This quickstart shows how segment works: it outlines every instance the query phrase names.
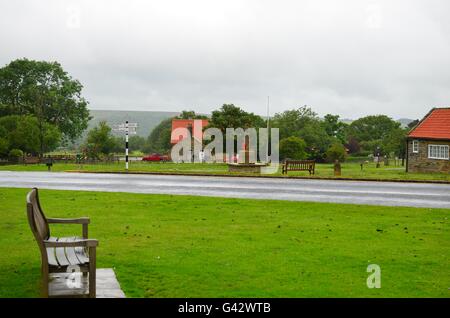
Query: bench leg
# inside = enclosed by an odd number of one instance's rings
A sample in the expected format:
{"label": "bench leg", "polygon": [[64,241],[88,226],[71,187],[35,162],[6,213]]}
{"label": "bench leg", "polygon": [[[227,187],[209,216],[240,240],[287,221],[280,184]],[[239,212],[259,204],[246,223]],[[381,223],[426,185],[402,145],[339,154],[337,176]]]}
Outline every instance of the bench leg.
{"label": "bench leg", "polygon": [[41,294],[43,298],[48,298],[49,296],[49,273],[48,266],[43,265],[41,271],[42,279],[42,283]]}
{"label": "bench leg", "polygon": [[96,296],[96,248],[90,248],[89,253],[89,297],[91,298],[95,298]]}

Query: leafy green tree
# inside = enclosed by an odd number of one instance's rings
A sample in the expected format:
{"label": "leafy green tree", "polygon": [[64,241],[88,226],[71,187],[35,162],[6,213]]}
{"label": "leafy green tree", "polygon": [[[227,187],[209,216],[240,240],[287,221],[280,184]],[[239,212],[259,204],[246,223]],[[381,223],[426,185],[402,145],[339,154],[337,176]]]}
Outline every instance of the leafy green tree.
{"label": "leafy green tree", "polygon": [[111,133],[111,128],[107,125],[106,121],[101,121],[99,124],[88,132],[86,143],[85,147],[87,155],[91,158],[99,159],[112,153],[116,145],[116,141],[115,137]]}
{"label": "leafy green tree", "polygon": [[18,162],[19,160],[19,158],[23,157],[23,151],[19,149],[11,149],[9,152],[8,156],[10,160],[14,162]]}
{"label": "leafy green tree", "polygon": [[347,142],[346,145],[346,146],[349,150],[349,153],[354,154],[356,154],[360,152],[361,148],[358,141],[354,137],[350,137]]}
{"label": "leafy green tree", "polygon": [[33,120],[34,118],[26,116],[22,116],[17,119],[15,130],[12,131],[10,135],[10,143],[13,148],[21,149],[24,153],[39,153],[40,148],[39,146],[40,142],[39,137],[40,132],[38,127],[37,120]]}
{"label": "leafy green tree", "polygon": [[113,136],[113,145],[111,149],[111,153],[122,153],[122,155],[125,151],[125,137],[121,136]]}
{"label": "leafy green tree", "polygon": [[392,153],[396,156],[400,158],[404,159],[406,155],[406,142],[408,131],[409,129],[398,128],[391,131],[384,139],[382,143],[383,150],[388,154]]}
{"label": "leafy green tree", "polygon": [[146,144],[144,148],[144,152],[151,153],[166,153],[170,151],[171,147],[171,137],[172,117],[164,120],[153,129],[149,135],[147,139]]}
{"label": "leafy green tree", "polygon": [[340,121],[339,116],[339,115],[326,114],[322,122],[324,128],[328,136],[337,138],[341,143],[345,143],[346,141],[346,136],[347,124]]}
{"label": "leafy green tree", "polygon": [[265,121],[259,116],[253,113],[249,113],[238,107],[232,104],[224,104],[220,109],[212,112],[211,118],[209,122],[209,127],[219,128],[224,134],[226,132],[226,128],[241,128],[245,129],[250,128],[259,128],[265,126]]}
{"label": "leafy green tree", "polygon": [[3,137],[0,137],[0,157],[6,157],[8,153],[9,145],[9,143],[7,139]]}
{"label": "leafy green tree", "polygon": [[130,136],[129,141],[129,147],[130,151],[143,151],[144,148],[146,143],[146,139],[144,137],[136,135],[132,135],[134,136]]}
{"label": "leafy green tree", "polygon": [[87,108],[87,101],[81,96],[82,86],[78,80],[74,80],[57,62],[36,61],[25,59],[17,59],[0,69],[0,116],[13,115],[31,115],[37,118],[39,126],[40,153],[44,153],[45,123],[56,126],[65,138],[73,141],[86,129],[89,118],[89,112]]}
{"label": "leafy green tree", "polygon": [[381,147],[383,142],[384,138],[389,135],[392,131],[400,128],[401,124],[384,115],[370,115],[372,116],[367,116],[354,121],[349,125],[348,130],[348,136],[356,139],[360,144],[362,149],[368,151],[374,151],[377,147]]}
{"label": "leafy green tree", "polygon": [[[43,123],[41,128],[39,121],[33,116],[23,116],[14,115],[8,116],[0,117],[0,135],[7,141],[9,150],[14,149],[19,149],[26,153],[37,154],[42,150],[45,151],[52,151],[58,146],[61,138],[61,134],[56,126],[47,123]],[[40,136],[42,130],[42,140]]]}
{"label": "leafy green tree", "polygon": [[361,149],[360,154],[363,155],[367,155],[371,154],[375,156],[376,156],[378,151],[382,157],[383,156],[385,152],[383,148],[383,140],[381,139],[374,139],[376,140],[362,141],[360,143]]}
{"label": "leafy green tree", "polygon": [[303,129],[313,123],[319,123],[319,119],[314,111],[310,107],[304,106],[297,109],[288,110],[281,113],[275,114],[271,122],[271,126],[274,127],[279,128],[280,137],[281,139],[286,138],[293,135],[297,135]]}
{"label": "leafy green tree", "polygon": [[306,142],[308,157],[319,161],[324,159],[324,153],[336,138],[329,136],[326,131],[322,123],[315,112],[310,107],[304,106],[297,109],[290,110],[275,114],[271,126],[274,127],[279,128],[280,136],[280,140],[291,136],[295,136],[301,138]]}
{"label": "leafy green tree", "polygon": [[283,159],[304,159],[307,157],[306,148],[306,144],[304,140],[300,138],[295,136],[291,136],[280,140],[279,148],[280,156]]}
{"label": "leafy green tree", "polygon": [[44,123],[43,126],[43,136],[42,140],[39,141],[43,143],[41,144],[39,148],[44,153],[52,151],[56,149],[60,144],[62,139],[62,135],[58,128],[54,125],[48,123]]}
{"label": "leafy green tree", "polygon": [[327,162],[334,162],[339,159],[339,162],[344,162],[347,156],[346,150],[344,146],[342,144],[338,143],[333,143],[327,150],[325,155]]}
{"label": "leafy green tree", "polygon": [[205,115],[196,114],[195,111],[188,111],[184,110],[177,116],[175,117],[178,119],[206,119],[209,118]]}

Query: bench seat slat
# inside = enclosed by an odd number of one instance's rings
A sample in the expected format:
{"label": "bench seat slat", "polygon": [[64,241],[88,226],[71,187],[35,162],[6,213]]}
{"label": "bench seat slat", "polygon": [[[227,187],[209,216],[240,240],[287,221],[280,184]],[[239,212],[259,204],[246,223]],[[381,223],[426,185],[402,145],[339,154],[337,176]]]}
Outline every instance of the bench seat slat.
{"label": "bench seat slat", "polygon": [[[79,264],[84,264],[89,263],[89,259],[84,247],[74,247],[74,251],[75,255],[79,262]],[[80,240],[83,238],[77,237],[67,237],[68,241],[73,241]]]}
{"label": "bench seat slat", "polygon": [[[62,266],[66,266],[70,265],[65,253],[65,248],[61,247],[57,247],[59,248],[55,248],[55,254],[59,265]],[[57,238],[56,238],[58,242],[61,239]]]}
{"label": "bench seat slat", "polygon": [[[77,257],[75,251],[75,247],[66,247],[65,250],[66,255],[68,262],[69,260],[70,265],[78,265],[82,264],[78,258]],[[68,242],[73,240],[70,238],[63,238],[65,237],[59,239],[59,241],[63,242]]]}
{"label": "bench seat slat", "polygon": [[[56,258],[55,253],[55,249],[53,248],[48,248],[46,249],[47,253],[47,256],[49,264],[50,265],[54,266],[58,266],[59,265]],[[51,241],[56,241],[58,240],[54,237],[49,237],[48,240]]]}
{"label": "bench seat slat", "polygon": [[[84,247],[75,247],[55,248],[47,248],[47,252],[49,263],[49,265],[56,266],[80,265],[89,264],[89,258],[86,252]],[[70,242],[82,239],[79,237],[63,237],[59,238],[51,237],[47,240],[51,241]]]}

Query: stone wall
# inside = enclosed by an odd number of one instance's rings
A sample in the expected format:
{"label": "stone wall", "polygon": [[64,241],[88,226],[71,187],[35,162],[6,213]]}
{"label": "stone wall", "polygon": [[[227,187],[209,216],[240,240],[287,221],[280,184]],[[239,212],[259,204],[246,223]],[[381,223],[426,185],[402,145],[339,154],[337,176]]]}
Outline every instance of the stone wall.
{"label": "stone wall", "polygon": [[439,145],[450,145],[450,141],[435,141],[431,140],[413,139],[419,141],[419,153],[413,153],[413,145],[412,147],[413,138],[408,141],[408,172],[441,172],[450,173],[450,160],[436,159],[432,159],[428,158],[428,144]]}

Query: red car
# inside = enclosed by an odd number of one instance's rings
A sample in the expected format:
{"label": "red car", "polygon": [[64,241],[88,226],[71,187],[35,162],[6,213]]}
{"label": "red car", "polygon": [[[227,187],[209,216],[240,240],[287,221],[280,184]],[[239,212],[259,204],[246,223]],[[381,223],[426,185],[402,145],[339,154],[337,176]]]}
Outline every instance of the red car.
{"label": "red car", "polygon": [[163,155],[156,153],[149,155],[142,158],[142,161],[159,162],[164,161],[168,161],[169,159],[170,158],[166,155]]}

